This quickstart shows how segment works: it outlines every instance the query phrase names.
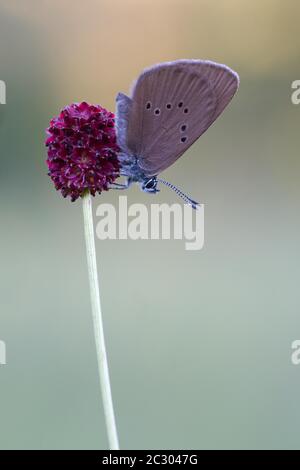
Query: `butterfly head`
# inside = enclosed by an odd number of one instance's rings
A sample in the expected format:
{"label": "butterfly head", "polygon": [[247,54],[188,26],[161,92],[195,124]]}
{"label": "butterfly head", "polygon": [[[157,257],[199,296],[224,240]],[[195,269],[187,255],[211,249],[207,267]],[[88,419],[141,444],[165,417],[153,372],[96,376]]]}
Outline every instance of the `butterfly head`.
{"label": "butterfly head", "polygon": [[148,178],[144,180],[141,184],[141,189],[145,192],[151,193],[155,193],[159,191],[159,189],[157,189],[157,184],[158,182],[156,177],[154,176],[155,177]]}

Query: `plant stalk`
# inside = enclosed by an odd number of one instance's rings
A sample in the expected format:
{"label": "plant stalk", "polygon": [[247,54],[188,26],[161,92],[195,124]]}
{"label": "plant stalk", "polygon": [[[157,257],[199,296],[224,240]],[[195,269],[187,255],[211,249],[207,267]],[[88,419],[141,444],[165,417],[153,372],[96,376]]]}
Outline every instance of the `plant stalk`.
{"label": "plant stalk", "polygon": [[100,294],[97,267],[93,220],[92,207],[92,197],[88,191],[83,197],[84,230],[85,234],[86,248],[88,269],[91,300],[93,323],[99,373],[100,383],[105,419],[109,445],[110,450],[119,450],[119,445],[113,405],[111,390],[107,357],[104,334],[102,314],[101,309]]}

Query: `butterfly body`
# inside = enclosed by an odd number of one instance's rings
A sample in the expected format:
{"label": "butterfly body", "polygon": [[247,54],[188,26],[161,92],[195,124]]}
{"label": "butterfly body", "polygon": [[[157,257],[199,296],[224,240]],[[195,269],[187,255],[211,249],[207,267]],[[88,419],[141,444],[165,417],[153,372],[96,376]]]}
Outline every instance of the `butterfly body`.
{"label": "butterfly body", "polygon": [[121,150],[119,157],[121,168],[121,175],[127,177],[126,187],[135,182],[139,183],[143,191],[154,193],[158,191],[156,183],[161,182],[173,189],[188,203],[192,205],[197,204],[169,182],[156,178],[158,174],[171,165],[202,135],[221,113],[230,101],[238,87],[239,80],[237,74],[226,66],[209,61],[193,60],[180,60],[173,62],[166,62],[147,69],[140,75],[134,86],[130,98],[121,92],[117,96],[116,103],[117,107],[116,116],[117,142]]}
{"label": "butterfly body", "polygon": [[156,176],[148,177],[145,173],[140,167],[138,163],[138,158],[139,157],[120,153],[119,158],[120,163],[121,161],[121,175],[125,177],[126,181],[124,186],[127,188],[133,183],[139,183],[142,190],[146,192],[150,192],[154,193],[160,191],[156,188],[157,184],[157,180]]}

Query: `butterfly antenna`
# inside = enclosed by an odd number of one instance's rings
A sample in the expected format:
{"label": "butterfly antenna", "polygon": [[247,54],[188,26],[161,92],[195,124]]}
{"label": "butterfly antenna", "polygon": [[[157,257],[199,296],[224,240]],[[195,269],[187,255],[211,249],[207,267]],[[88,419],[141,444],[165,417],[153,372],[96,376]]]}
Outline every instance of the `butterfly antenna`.
{"label": "butterfly antenna", "polygon": [[161,179],[157,179],[158,182],[162,183],[176,192],[177,195],[183,199],[186,203],[190,205],[196,210],[198,205],[199,207],[199,203],[195,201],[190,198],[184,193],[174,185],[165,180]]}

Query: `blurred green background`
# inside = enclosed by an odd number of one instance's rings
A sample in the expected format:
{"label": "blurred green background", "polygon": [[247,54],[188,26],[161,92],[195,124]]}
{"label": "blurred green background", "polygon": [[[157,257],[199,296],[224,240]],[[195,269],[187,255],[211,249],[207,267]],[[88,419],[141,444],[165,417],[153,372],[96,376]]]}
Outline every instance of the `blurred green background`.
{"label": "blurred green background", "polygon": [[[108,448],[100,400],[84,246],[81,203],[63,200],[50,184],[45,165],[44,131],[51,117],[68,103],[81,100],[98,103],[113,111],[116,92],[129,90],[130,85],[143,68],[161,61],[183,58],[205,58],[228,64],[240,74],[242,86],[228,109],[198,142],[163,176],[205,204],[205,247],[199,252],[185,251],[183,241],[97,241],[97,254],[102,287],[102,298],[114,402],[122,449],[300,449],[300,366],[291,365],[291,342],[300,337],[300,307],[299,284],[300,184],[299,135],[300,107],[291,103],[291,82],[300,78],[299,2],[295,0],[219,0],[87,0],[83,2],[67,0],[0,0],[0,77],[7,85],[7,105],[0,105],[0,212],[1,216],[0,339],[7,343],[7,365],[0,367],[0,449],[79,449]],[[155,199],[133,187],[128,191],[129,202],[179,202],[166,187]],[[118,203],[119,193],[111,191],[95,198],[94,209],[101,201]]]}

